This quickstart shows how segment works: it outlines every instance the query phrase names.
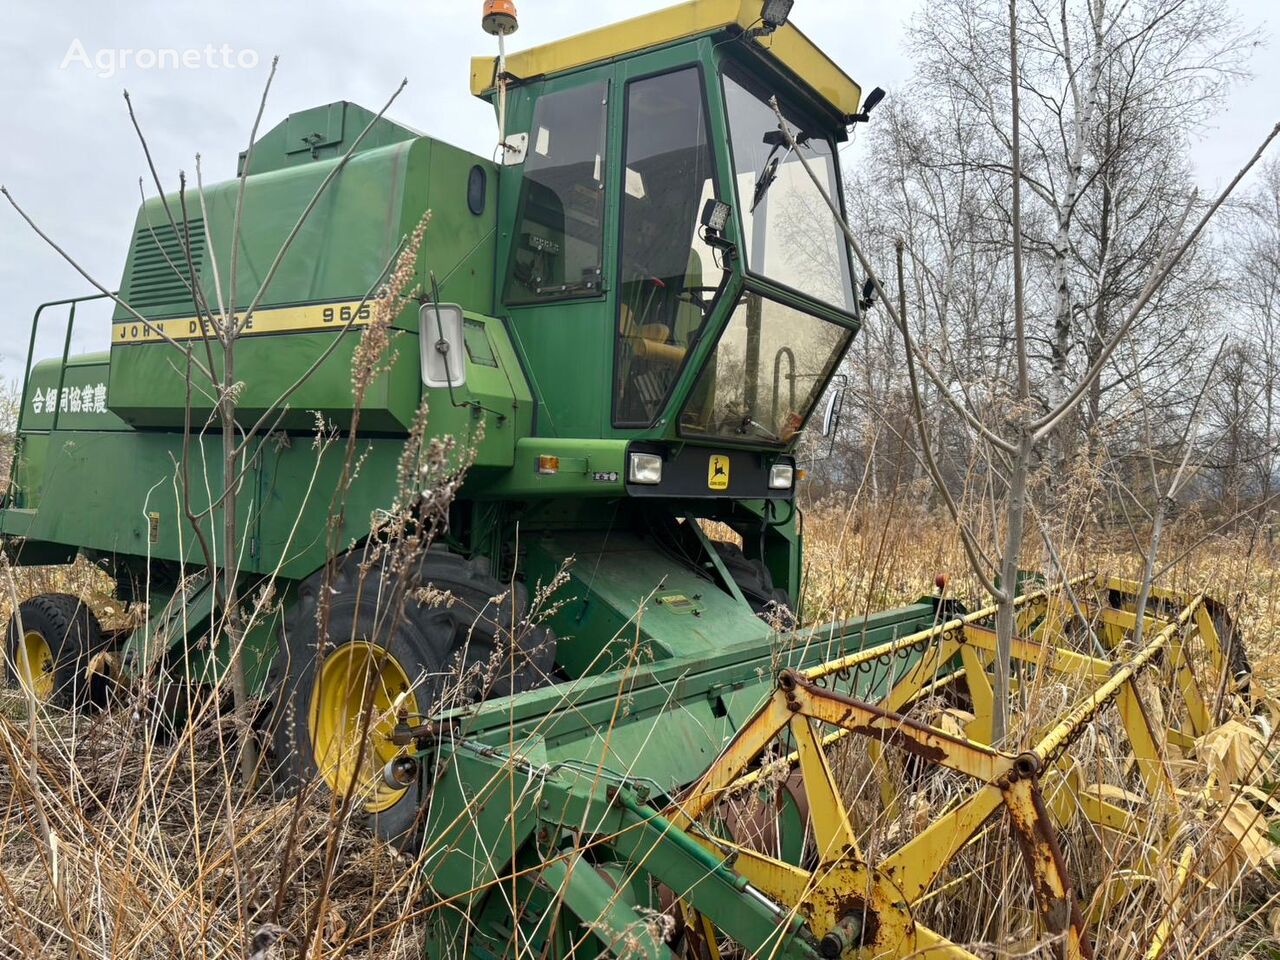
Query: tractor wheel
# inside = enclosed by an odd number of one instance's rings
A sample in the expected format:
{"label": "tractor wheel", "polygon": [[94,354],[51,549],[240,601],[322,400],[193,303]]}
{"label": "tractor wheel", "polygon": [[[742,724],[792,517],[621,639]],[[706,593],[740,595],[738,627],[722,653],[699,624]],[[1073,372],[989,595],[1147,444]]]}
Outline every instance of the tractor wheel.
{"label": "tractor wheel", "polygon": [[[320,593],[326,589],[323,570],[301,584],[297,601],[284,618],[279,651],[269,679],[272,703],[270,737],[276,785],[291,791],[316,780],[341,798],[349,791],[379,837],[411,848],[422,798],[419,787],[393,787],[383,779],[386,766],[407,751],[389,738],[402,712],[412,726],[422,722],[438,708],[519,692],[545,684],[554,660],[555,639],[548,629],[522,626],[528,596],[522,585],[512,589],[488,575],[487,564],[431,550],[402,585],[377,564],[362,575],[358,556],[350,556],[339,565],[329,586],[327,642],[319,643],[317,618]],[[392,594],[404,597],[402,617],[393,607]],[[515,656],[506,655],[513,636],[517,638]]]}
{"label": "tractor wheel", "polygon": [[763,561],[747,558],[741,548],[732,543],[721,541],[710,541],[713,547],[740,590],[758,616],[786,630],[794,629],[798,622],[791,606],[791,599],[784,589],[775,587],[770,573]]}
{"label": "tractor wheel", "polygon": [[74,595],[47,592],[20,603],[19,615],[11,618],[7,632],[6,659],[13,678],[23,687],[33,691],[37,699],[57,706],[70,708],[85,706],[90,702],[90,683],[87,672],[91,658],[102,645],[101,627],[92,610]]}

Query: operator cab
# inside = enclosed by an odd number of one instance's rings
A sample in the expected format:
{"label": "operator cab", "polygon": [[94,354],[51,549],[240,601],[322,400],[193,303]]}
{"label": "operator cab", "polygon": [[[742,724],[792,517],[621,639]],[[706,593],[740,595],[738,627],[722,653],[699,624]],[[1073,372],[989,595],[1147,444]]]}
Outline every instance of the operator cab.
{"label": "operator cab", "polygon": [[[699,1],[513,56],[507,61],[502,223],[511,222],[498,267],[505,307],[548,411],[537,429],[560,436],[620,437],[779,452],[792,449],[852,339],[858,318],[847,246],[805,164],[837,203],[842,203],[837,148],[859,103],[860,89],[790,24],[761,34],[758,4]],[[494,62],[474,61],[475,92],[498,99]],[[795,142],[793,148],[780,129],[771,101],[775,96]]]}

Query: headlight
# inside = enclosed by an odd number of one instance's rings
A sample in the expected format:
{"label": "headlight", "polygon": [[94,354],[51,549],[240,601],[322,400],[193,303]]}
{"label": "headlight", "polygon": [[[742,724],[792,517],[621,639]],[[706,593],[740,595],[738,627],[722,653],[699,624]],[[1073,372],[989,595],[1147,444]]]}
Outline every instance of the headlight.
{"label": "headlight", "polygon": [[772,465],[770,469],[768,487],[773,490],[784,490],[791,489],[794,483],[795,475],[795,468],[792,463],[780,462]]}
{"label": "headlight", "polygon": [[628,478],[630,483],[653,485],[660,483],[662,476],[662,458],[658,454],[639,452],[632,452],[629,456]]}

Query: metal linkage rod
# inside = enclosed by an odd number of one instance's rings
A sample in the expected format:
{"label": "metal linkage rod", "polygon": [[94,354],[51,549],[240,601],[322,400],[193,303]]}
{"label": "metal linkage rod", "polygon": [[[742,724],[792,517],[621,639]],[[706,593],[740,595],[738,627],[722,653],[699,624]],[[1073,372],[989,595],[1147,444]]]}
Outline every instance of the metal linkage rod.
{"label": "metal linkage rod", "polygon": [[[966,625],[975,624],[994,615],[997,607],[993,604],[958,618],[953,619],[895,640],[853,653],[802,671],[800,675],[811,681],[856,667],[902,650],[911,648],[962,631]],[[1061,590],[1063,583],[1050,588],[1021,595],[1014,600],[1015,606],[1020,608],[1034,602],[1044,601]],[[1096,579],[1092,573],[1067,581],[1073,588],[1081,584]]]}
{"label": "metal linkage rod", "polygon": [[1058,756],[1061,750],[1068,746],[1099,709],[1111,702],[1121,691],[1124,686],[1151,664],[1156,656],[1169,642],[1172,637],[1190,621],[1204,601],[1206,595],[1202,593],[1197,596],[1131,660],[1120,666],[1114,674],[1091,694],[1081,701],[1029,752],[1033,754],[1042,768]]}

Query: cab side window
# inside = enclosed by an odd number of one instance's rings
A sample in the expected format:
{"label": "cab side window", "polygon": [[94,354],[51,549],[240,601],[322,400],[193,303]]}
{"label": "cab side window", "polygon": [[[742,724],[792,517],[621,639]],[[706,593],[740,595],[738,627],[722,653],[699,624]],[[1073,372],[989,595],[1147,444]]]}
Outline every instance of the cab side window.
{"label": "cab side window", "polygon": [[601,290],[603,233],[607,83],[601,81],[542,95],[537,101],[530,129],[505,298],[509,304],[537,303],[596,294]]}

